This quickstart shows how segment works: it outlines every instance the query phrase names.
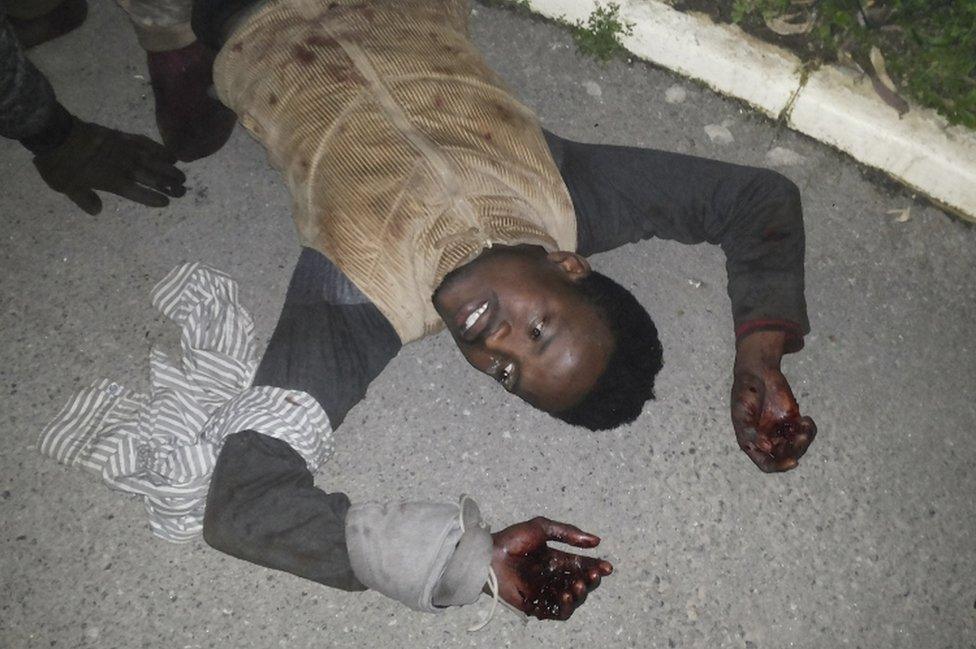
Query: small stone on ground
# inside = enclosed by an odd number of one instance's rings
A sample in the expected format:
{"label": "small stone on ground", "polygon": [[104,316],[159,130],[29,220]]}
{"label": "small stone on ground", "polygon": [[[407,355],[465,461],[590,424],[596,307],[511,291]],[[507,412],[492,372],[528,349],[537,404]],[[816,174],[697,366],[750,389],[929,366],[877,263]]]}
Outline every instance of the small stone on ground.
{"label": "small stone on ground", "polygon": [[676,104],[684,102],[687,97],[687,92],[682,86],[675,84],[668,88],[665,93],[665,99],[668,104]]}
{"label": "small stone on ground", "polygon": [[803,163],[806,161],[805,157],[790,149],[782,147],[774,147],[767,152],[765,158],[766,164],[779,167],[790,166],[795,166]]}
{"label": "small stone on ground", "polygon": [[602,90],[599,84],[593,81],[583,81],[583,85],[587,93],[591,96],[598,98],[602,98]]}
{"label": "small stone on ground", "polygon": [[713,143],[723,145],[727,145],[734,142],[734,138],[731,132],[726,126],[719,124],[707,124],[704,128],[706,134]]}

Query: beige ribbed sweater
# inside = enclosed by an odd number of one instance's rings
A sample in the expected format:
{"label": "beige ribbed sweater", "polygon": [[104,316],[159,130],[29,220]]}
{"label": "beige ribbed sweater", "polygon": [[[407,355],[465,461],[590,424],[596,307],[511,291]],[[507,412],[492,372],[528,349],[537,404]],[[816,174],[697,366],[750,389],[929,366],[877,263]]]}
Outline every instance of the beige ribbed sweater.
{"label": "beige ribbed sweater", "polygon": [[576,222],[569,194],[554,164],[535,115],[516,100],[467,39],[468,0],[374,0],[366,2],[315,0],[276,0],[236,28],[217,58],[213,75],[220,98],[240,115],[243,123],[266,147],[272,163],[283,172],[292,193],[295,220],[303,244],[318,249],[337,265],[388,318],[404,343],[438,330],[442,325],[429,298],[446,274],[493,244],[535,243],[549,249],[576,249]]}

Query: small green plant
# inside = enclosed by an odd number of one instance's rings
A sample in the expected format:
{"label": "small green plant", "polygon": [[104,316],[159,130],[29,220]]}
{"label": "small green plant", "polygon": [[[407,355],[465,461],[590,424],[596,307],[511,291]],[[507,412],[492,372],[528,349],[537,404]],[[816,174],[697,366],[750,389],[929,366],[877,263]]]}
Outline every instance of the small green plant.
{"label": "small green plant", "polygon": [[619,13],[619,5],[611,2],[606,5],[598,5],[588,17],[585,23],[579,20],[570,26],[572,37],[580,52],[604,62],[626,51],[619,39],[621,35],[628,36],[632,34],[634,24],[628,21],[621,20]]}

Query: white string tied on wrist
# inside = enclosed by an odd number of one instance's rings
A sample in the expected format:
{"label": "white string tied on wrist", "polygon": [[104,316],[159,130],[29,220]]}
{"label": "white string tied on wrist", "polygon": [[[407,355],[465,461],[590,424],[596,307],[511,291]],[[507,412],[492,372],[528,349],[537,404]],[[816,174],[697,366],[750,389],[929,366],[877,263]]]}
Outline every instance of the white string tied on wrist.
{"label": "white string tied on wrist", "polygon": [[[476,632],[482,629],[493,619],[499,600],[499,592],[497,575],[489,564],[488,571],[487,583],[493,599],[491,607],[486,615],[476,624],[468,628],[468,632]],[[465,494],[460,498],[459,509],[459,523],[462,534],[466,531],[466,527],[464,517],[464,503],[470,497]]]}
{"label": "white string tied on wrist", "polygon": [[487,583],[492,594],[493,599],[491,607],[486,615],[484,615],[480,621],[474,625],[468,628],[468,632],[477,632],[484,628],[493,619],[499,600],[499,590],[497,577],[493,569],[489,565]]}

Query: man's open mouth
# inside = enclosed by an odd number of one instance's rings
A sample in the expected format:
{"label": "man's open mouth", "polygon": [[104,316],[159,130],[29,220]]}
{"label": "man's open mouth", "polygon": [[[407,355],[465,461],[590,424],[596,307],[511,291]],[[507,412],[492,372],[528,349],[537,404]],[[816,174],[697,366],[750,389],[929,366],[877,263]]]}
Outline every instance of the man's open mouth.
{"label": "man's open mouth", "polygon": [[493,295],[489,299],[470,303],[460,310],[457,315],[455,321],[457,325],[460,337],[467,342],[474,342],[486,331],[493,318],[495,310],[495,299]]}

